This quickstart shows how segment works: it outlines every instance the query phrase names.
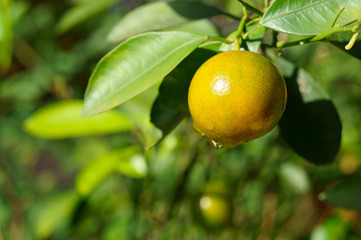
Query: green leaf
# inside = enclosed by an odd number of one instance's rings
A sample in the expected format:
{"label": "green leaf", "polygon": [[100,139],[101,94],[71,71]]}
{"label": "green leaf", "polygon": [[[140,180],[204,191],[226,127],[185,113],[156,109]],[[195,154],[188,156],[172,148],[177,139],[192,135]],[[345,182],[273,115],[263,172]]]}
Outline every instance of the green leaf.
{"label": "green leaf", "polygon": [[197,19],[206,18],[223,13],[220,10],[206,5],[198,1],[183,1],[179,0],[169,2],[161,1],[150,3],[137,8],[126,15],[119,22],[113,29],[108,36],[108,40],[114,42],[119,42],[127,38],[143,32],[166,29]]}
{"label": "green leaf", "polygon": [[[222,42],[219,48],[219,51],[223,51],[222,52],[235,50],[235,42],[232,40],[235,38],[236,32],[236,30],[228,35],[226,39],[233,41],[230,43]],[[238,38],[240,46],[240,50],[245,50],[244,45],[244,43],[241,37]]]}
{"label": "green leaf", "polygon": [[226,12],[232,14],[236,16],[241,16],[243,13],[243,8],[239,1],[237,0],[223,0],[222,2],[224,3]]}
{"label": "green leaf", "polygon": [[90,1],[85,1],[78,4],[73,7],[66,12],[64,14],[59,21],[56,27],[57,33],[61,34],[88,20],[104,11],[114,4],[118,0],[104,0],[100,1],[96,0],[92,0]]}
{"label": "green leaf", "polygon": [[318,0],[308,1],[286,0],[275,0],[264,14],[261,20],[261,24],[266,27],[282,32],[303,35],[317,35],[329,29],[338,13],[342,7],[346,7],[339,17],[336,23],[342,26],[361,18],[361,5],[359,0]]}
{"label": "green leaf", "polygon": [[96,187],[104,181],[107,177],[116,172],[120,172],[127,176],[137,178],[144,177],[146,173],[147,169],[142,160],[140,162],[138,159],[140,149],[136,147],[132,146],[127,148],[114,150],[94,159],[87,164],[78,174],[76,179],[75,184],[76,189],[80,195],[85,196],[89,195]]}
{"label": "green leaf", "polygon": [[162,104],[168,108],[175,111],[184,112],[188,112],[188,89],[191,81],[195,73],[202,64],[218,52],[202,48],[198,48],[193,52],[186,58],[174,69],[165,77],[162,83],[159,88],[159,97]]}
{"label": "green leaf", "polygon": [[51,236],[52,233],[61,227],[65,225],[70,223],[73,213],[76,207],[80,200],[78,195],[75,190],[70,190],[51,197],[44,202],[41,203],[41,206],[38,207],[37,215],[34,221],[34,227],[35,233],[38,239],[46,239]]}
{"label": "green leaf", "polygon": [[329,190],[321,194],[320,197],[321,199],[339,207],[344,208],[350,209],[358,211],[361,211],[361,175],[353,175],[343,180]]}
{"label": "green leaf", "polygon": [[274,60],[276,64],[281,71],[286,81],[288,96],[286,109],[279,123],[280,129],[280,133],[290,147],[301,156],[313,163],[318,164],[324,164],[332,162],[338,151],[340,146],[341,136],[341,123],[337,112],[333,104],[329,99],[326,93],[322,88],[304,69],[295,67],[289,62],[282,58],[278,58]]}
{"label": "green leaf", "polygon": [[162,131],[162,138],[155,143],[154,145],[158,144],[161,141],[188,115],[189,114],[185,112],[181,112],[170,109],[163,104],[159,97],[154,101],[151,112],[151,121],[156,127]]}
{"label": "green leaf", "polygon": [[247,32],[249,32],[249,34],[248,38],[246,42],[248,50],[253,52],[258,53],[258,51],[261,45],[265,32],[266,29],[261,25],[258,23],[253,25],[247,26]]}
{"label": "green leaf", "polygon": [[203,49],[207,49],[211,51],[217,52],[217,53],[221,52],[221,47],[224,43],[225,42],[215,41],[211,41],[200,45],[199,48]]}
{"label": "green leaf", "polygon": [[1,74],[5,73],[8,69],[11,63],[12,51],[12,38],[13,40],[12,33],[12,8],[11,10],[12,1],[10,0],[1,0],[0,3],[0,74]]}
{"label": "green leaf", "polygon": [[252,6],[252,7],[257,8],[263,10],[265,7],[265,1],[263,0],[242,0],[245,2]]}
{"label": "green leaf", "polygon": [[220,36],[220,35],[217,29],[211,21],[207,19],[201,19],[199,20],[193,21],[171,28],[172,31],[181,31],[193,33],[201,35],[214,36]]}
{"label": "green leaf", "polygon": [[100,115],[91,117],[80,117],[81,111],[83,105],[81,100],[69,100],[50,104],[39,110],[30,117],[24,122],[24,128],[28,133],[37,137],[52,139],[57,139],[93,135],[100,135],[128,131],[132,129],[132,125],[129,120],[120,113],[116,111],[109,111]]}
{"label": "green leaf", "polygon": [[358,36],[354,45],[350,50],[346,50],[345,47],[349,42],[351,38],[354,33],[350,32],[343,32],[341,33],[336,33],[332,35],[330,42],[337,47],[349,54],[361,60],[361,34]]}
{"label": "green leaf", "polygon": [[150,114],[153,102],[154,102],[158,95],[159,84],[155,84],[155,85],[123,104],[119,107],[124,114],[131,120],[135,127],[136,127],[137,131],[133,131],[141,142],[143,146],[148,146],[152,144],[159,139],[162,135],[161,131],[154,126],[151,122],[150,118]]}
{"label": "green leaf", "polygon": [[136,36],[122,43],[104,57],[99,63],[92,75],[89,81],[85,96],[85,102],[82,114],[90,116],[107,110],[119,105],[137,95],[158,82],[174,68],[188,55],[206,39],[202,36],[184,32],[160,32],[158,33],[148,33]]}
{"label": "green leaf", "polygon": [[198,68],[207,60],[216,54],[218,52],[206,48],[210,45],[206,45],[203,47],[197,49],[186,58],[170,73],[165,77],[159,88],[159,97],[154,101],[151,112],[151,121],[156,127],[162,131],[162,138],[155,143],[157,144],[165,138],[188,114],[188,88],[193,77]]}

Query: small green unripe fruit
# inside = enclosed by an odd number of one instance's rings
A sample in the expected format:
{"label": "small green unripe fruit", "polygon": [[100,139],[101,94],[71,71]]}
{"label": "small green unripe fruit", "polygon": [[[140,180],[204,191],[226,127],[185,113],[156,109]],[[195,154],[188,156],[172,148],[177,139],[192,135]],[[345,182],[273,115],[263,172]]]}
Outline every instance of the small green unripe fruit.
{"label": "small green unripe fruit", "polygon": [[231,196],[229,189],[222,183],[218,182],[210,182],[203,188],[203,192],[195,198],[194,204],[195,216],[199,223],[208,230],[215,231],[222,229],[232,223],[233,212],[233,208]]}

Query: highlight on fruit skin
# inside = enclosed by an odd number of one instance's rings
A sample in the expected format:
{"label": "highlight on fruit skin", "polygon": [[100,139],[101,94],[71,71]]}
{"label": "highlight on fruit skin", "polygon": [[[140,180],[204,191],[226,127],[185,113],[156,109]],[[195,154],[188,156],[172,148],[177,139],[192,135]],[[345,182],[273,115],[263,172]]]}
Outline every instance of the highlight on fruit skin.
{"label": "highlight on fruit skin", "polygon": [[287,92],[284,80],[278,69],[274,66],[270,60],[258,54],[252,52],[235,50],[226,52],[219,53],[209,59],[198,69],[193,78],[190,85],[188,95],[188,102],[190,113],[192,117],[195,131],[203,136],[207,136],[213,146],[217,148],[226,147],[234,147],[240,144],[262,136],[272,130],[279,121],[285,109],[287,98]]}

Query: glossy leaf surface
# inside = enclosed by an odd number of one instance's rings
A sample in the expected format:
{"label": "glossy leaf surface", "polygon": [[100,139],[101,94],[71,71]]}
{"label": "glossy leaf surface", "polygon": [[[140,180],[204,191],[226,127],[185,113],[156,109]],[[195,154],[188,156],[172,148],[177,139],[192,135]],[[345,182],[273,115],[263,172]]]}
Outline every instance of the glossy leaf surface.
{"label": "glossy leaf surface", "polygon": [[306,0],[275,0],[262,17],[261,24],[266,27],[282,32],[303,35],[317,35],[329,29],[338,13],[343,6],[345,9],[338,18],[336,24],[345,25],[361,18],[361,5],[359,0],[314,0],[310,1]]}
{"label": "glossy leaf surface", "polygon": [[202,36],[184,32],[160,32],[158,33],[148,33],[137,36],[126,41],[118,46],[104,57],[99,63],[92,75],[89,81],[85,96],[85,102],[83,110],[83,115],[93,115],[110,109],[126,101],[142,92],[156,83],[169,73],[180,62],[206,39]]}
{"label": "glossy leaf surface", "polygon": [[218,29],[215,26],[210,20],[206,19],[202,19],[194,21],[193,21],[171,28],[172,31],[183,31],[197,34],[211,36],[220,36]]}
{"label": "glossy leaf surface", "polygon": [[78,100],[69,100],[50,104],[39,110],[30,117],[24,122],[24,129],[29,133],[34,136],[51,139],[57,139],[75,137],[93,135],[100,135],[128,131],[132,130],[132,125],[128,119],[119,112],[115,111],[109,111],[100,115],[91,117],[82,117],[80,116],[83,105],[82,101]]}
{"label": "glossy leaf surface", "polygon": [[340,146],[341,136],[341,124],[340,119],[334,105],[329,99],[326,93],[322,88],[304,69],[295,67],[289,62],[283,59],[279,58],[274,61],[281,71],[286,81],[288,96],[286,109],[279,123],[281,134],[289,146],[302,157],[315,164],[324,164],[332,162],[338,151]]}
{"label": "glossy leaf surface", "polygon": [[117,25],[113,29],[108,36],[109,41],[115,42],[119,42],[127,38],[143,32],[165,29],[172,27],[197,19],[210,17],[222,13],[220,10],[206,5],[198,1],[173,1],[169,2],[159,1],[140,6],[123,17]]}

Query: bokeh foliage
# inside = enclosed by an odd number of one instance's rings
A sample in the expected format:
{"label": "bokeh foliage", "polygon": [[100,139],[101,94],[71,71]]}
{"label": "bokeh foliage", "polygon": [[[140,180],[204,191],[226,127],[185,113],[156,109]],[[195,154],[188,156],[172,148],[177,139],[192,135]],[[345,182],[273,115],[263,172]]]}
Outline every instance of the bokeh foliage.
{"label": "bokeh foliage", "polygon": [[[280,125],[267,135],[233,149],[214,150],[207,141],[194,133],[186,104],[187,84],[200,63],[218,51],[233,49],[233,45],[214,41],[205,42],[203,35],[218,37],[232,36],[242,14],[242,7],[237,0],[175,1],[170,4],[160,1],[105,1],[89,0],[53,1],[0,0],[0,99],[1,103],[0,148],[0,239],[234,239],[361,239],[360,211],[361,193],[361,87],[360,36],[348,55],[344,48],[353,34],[343,32],[331,35],[330,43],[316,42],[282,49],[282,57],[277,57],[277,51],[264,49],[273,44],[274,35],[264,27],[270,27],[279,31],[278,41],[293,41],[301,36],[284,34],[319,34],[328,29],[329,25],[315,25],[316,31],[304,32],[312,29],[315,14],[320,12],[332,20],[342,1],[330,0],[331,5],[323,5],[316,9],[294,5],[304,22],[298,25],[282,17],[282,10],[288,1],[278,0],[267,11],[261,23],[245,25],[250,39],[240,45],[257,53],[259,49],[275,62],[285,77],[289,91],[289,105]],[[153,64],[158,57],[173,52],[173,60],[165,59],[153,68],[158,72],[134,78],[136,71],[116,74],[110,70],[102,69],[115,81],[110,89],[117,87],[119,74],[128,75],[128,79],[145,81],[130,90],[126,88],[102,109],[114,108],[99,115],[87,118],[80,117],[82,102],[89,80],[100,59],[119,44],[128,51],[131,46],[137,58],[128,55],[122,64],[126,67],[131,57],[139,72],[143,72],[141,63]],[[231,217],[221,226],[209,225],[202,212],[212,198],[224,200],[231,210]],[[341,19],[346,24],[348,11],[360,17],[360,6],[348,1],[352,8],[345,9]],[[265,9],[264,0],[247,0],[249,8]],[[141,35],[124,42],[123,40],[136,34],[156,30],[166,30],[155,33]],[[110,58],[102,60],[104,65],[116,67]],[[88,114],[102,97],[89,103]],[[212,215],[228,207],[219,207],[206,213]],[[174,50],[172,46],[186,44],[187,48]],[[135,97],[118,106],[131,95]],[[161,54],[158,50],[159,45],[163,47]],[[302,36],[307,43],[309,36]]]}

